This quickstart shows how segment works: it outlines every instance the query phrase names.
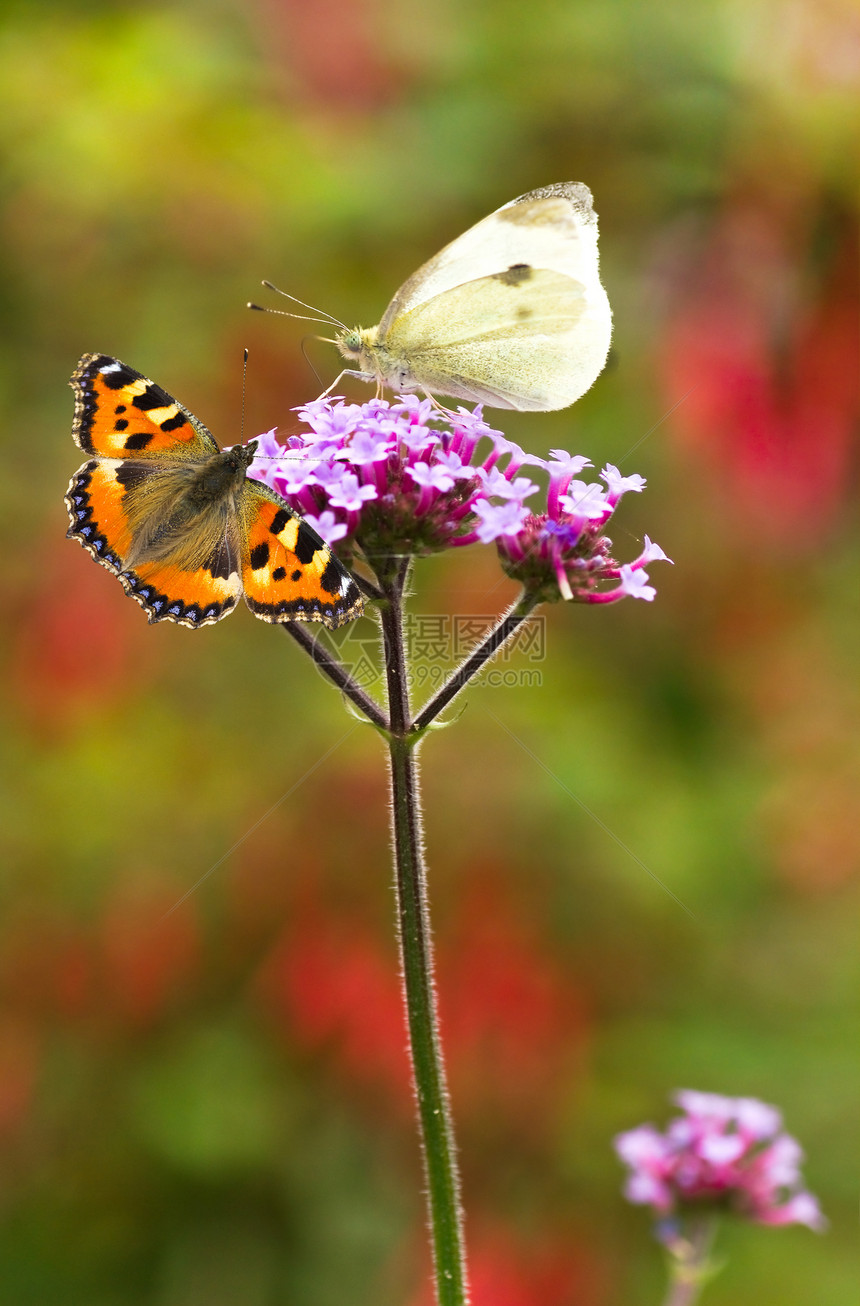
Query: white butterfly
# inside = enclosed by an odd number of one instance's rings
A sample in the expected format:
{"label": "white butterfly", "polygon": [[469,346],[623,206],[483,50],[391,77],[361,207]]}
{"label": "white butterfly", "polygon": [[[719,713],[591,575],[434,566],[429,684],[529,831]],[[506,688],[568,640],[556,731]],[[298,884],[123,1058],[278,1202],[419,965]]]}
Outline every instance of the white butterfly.
{"label": "white butterfly", "polygon": [[589,189],[581,183],[556,183],[530,192],[506,204],[457,238],[413,274],[395,295],[377,327],[341,331],[334,341],[345,358],[358,361],[358,368],[345,373],[402,392],[419,391],[507,409],[541,411],[564,409],[588,390],[604,367],[611,338],[611,311],[598,271],[597,222]]}

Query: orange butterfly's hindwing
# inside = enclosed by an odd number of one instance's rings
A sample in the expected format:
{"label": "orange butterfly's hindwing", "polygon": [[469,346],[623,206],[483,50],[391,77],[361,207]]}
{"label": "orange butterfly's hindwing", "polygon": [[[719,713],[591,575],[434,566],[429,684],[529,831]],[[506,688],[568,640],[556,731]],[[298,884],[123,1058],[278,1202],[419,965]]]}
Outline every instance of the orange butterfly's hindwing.
{"label": "orange butterfly's hindwing", "polygon": [[221,451],[206,427],[165,391],[128,366],[107,355],[84,354],[70,381],[76,397],[73,438],[90,457],[74,475],[65,498],[70,520],[69,534],[117,578],[153,622],[168,620],[193,629],[214,623],[232,611],[243,593],[252,613],[266,621],[314,620],[333,629],[362,614],[360,589],[318,534],[271,489],[246,477],[257,443]]}
{"label": "orange butterfly's hindwing", "polygon": [[166,564],[144,563],[136,570],[125,570],[119,577],[125,591],[135,599],[147,613],[150,623],[167,619],[193,629],[218,621],[234,608],[242,592],[241,578],[227,548],[213,557],[208,566],[195,572],[184,571]]}
{"label": "orange butterfly's hindwing", "polygon": [[95,459],[85,464],[73,477],[66,498],[71,520],[68,536],[77,539],[98,562],[117,575],[124,588],[145,610],[151,622],[168,619],[192,628],[214,623],[234,608],[242,592],[237,546],[225,535],[212,544],[210,551],[193,570],[176,567],[166,558],[149,558],[129,567],[124,563],[136,548],[128,500],[141,493],[143,484],[160,480],[158,463]]}
{"label": "orange butterfly's hindwing", "polygon": [[248,481],[245,488],[245,538],[243,546],[243,583],[246,603],[254,614],[265,621],[318,620],[333,629],[361,615],[363,607],[361,594],[355,582],[318,534],[276,494],[261,484]]}
{"label": "orange butterfly's hindwing", "polygon": [[84,452],[101,457],[117,458],[130,457],[146,458],[163,457],[194,459],[218,452],[218,446],[206,428],[165,391],[140,373],[107,355],[87,354],[82,357],[70,381],[75,394],[74,439]]}
{"label": "orange butterfly's hindwing", "polygon": [[115,493],[116,483],[114,469],[108,464],[93,460],[81,466],[72,478],[65,499],[71,523],[66,537],[77,539],[104,567],[118,575],[122,568],[122,558],[116,551],[125,533],[122,529],[122,517],[119,511],[119,496]]}

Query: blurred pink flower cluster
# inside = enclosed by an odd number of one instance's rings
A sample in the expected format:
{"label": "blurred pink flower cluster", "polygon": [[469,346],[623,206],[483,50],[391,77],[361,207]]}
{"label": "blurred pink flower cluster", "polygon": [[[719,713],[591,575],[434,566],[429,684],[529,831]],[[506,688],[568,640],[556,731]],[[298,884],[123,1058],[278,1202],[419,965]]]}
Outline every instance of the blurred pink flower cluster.
{"label": "blurred pink flower cluster", "polygon": [[[378,398],[361,405],[317,399],[297,411],[309,430],[280,442],[273,430],[261,436],[250,474],[277,490],[347,562],[353,541],[369,559],[386,555],[421,554],[473,543],[496,544],[504,571],[545,602],[561,599],[606,603],[629,596],[650,600],[656,595],[643,568],[649,562],[668,559],[662,549],[648,540],[638,558],[621,566],[611,556],[611,542],[603,533],[623,494],[646,486],[641,475],[624,476],[610,464],[600,474],[603,484],[576,479],[590,460],[555,449],[547,460],[529,454],[485,423],[480,408],[448,415],[418,396],[406,395],[389,402]],[[534,513],[525,504],[541,489],[522,469],[535,467],[548,481],[546,512]]]}
{"label": "blurred pink flower cluster", "polygon": [[674,1098],[685,1114],[672,1120],[663,1134],[649,1123],[616,1136],[614,1144],[619,1157],[631,1169],[623,1191],[630,1202],[649,1205],[662,1217],[694,1208],[729,1209],[757,1223],[775,1225],[802,1223],[819,1232],[826,1226],[816,1198],[802,1186],[800,1167],[804,1153],[795,1139],[782,1130],[782,1119],[778,1109],[752,1098],[735,1098],[683,1089]]}

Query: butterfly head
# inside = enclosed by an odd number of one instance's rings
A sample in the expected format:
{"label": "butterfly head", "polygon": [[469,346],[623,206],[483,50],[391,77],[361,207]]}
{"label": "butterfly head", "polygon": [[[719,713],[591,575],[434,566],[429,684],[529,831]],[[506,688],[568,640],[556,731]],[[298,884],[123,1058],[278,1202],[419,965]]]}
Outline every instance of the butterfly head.
{"label": "butterfly head", "polygon": [[258,440],[253,440],[245,445],[240,444],[223,451],[225,457],[229,458],[229,465],[237,471],[247,469],[255,457],[258,445]]}
{"label": "butterfly head", "polygon": [[[365,380],[374,381],[396,388],[398,383],[393,363],[386,346],[379,338],[379,326],[368,328],[356,328],[339,333],[334,341],[343,357],[358,362],[358,368],[345,374],[359,377]],[[400,380],[405,382],[409,378],[404,375]]]}
{"label": "butterfly head", "polygon": [[337,334],[334,341],[344,358],[359,361],[364,370],[373,371],[373,362],[377,349],[377,327],[367,328],[356,327],[350,330],[345,330]]}
{"label": "butterfly head", "polygon": [[198,464],[188,478],[186,489],[187,500],[199,511],[211,504],[220,503],[237,494],[246,478],[248,468],[254,457],[258,442],[254,441],[247,445],[237,445],[214,454]]}

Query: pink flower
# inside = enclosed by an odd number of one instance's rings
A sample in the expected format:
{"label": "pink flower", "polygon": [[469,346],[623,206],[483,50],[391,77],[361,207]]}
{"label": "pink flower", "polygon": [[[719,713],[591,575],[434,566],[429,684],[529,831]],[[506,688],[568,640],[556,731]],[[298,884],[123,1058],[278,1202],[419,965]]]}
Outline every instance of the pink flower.
{"label": "pink flower", "polygon": [[[366,556],[421,554],[474,543],[495,543],[503,570],[543,601],[615,602],[629,596],[650,600],[656,595],[643,569],[646,563],[667,559],[662,550],[648,540],[641,556],[623,567],[613,559],[605,528],[625,492],[644,489],[644,479],[636,474],[624,476],[611,464],[600,474],[606,486],[574,479],[590,460],[557,448],[547,460],[528,454],[485,422],[480,409],[445,415],[414,395],[390,401],[375,399],[361,405],[318,399],[297,410],[307,430],[280,445],[272,431],[260,438],[253,474],[279,491],[297,511],[318,524],[328,542],[343,541],[341,553],[364,552]],[[547,479],[546,512],[531,511],[524,505],[541,487],[518,471],[526,465],[540,469]]]}
{"label": "pink flower", "polygon": [[815,1197],[803,1188],[800,1166],[804,1154],[796,1140],[782,1131],[781,1115],[776,1108],[752,1098],[735,1098],[683,1089],[674,1098],[685,1114],[672,1120],[662,1134],[650,1123],[618,1135],[614,1141],[615,1151],[630,1170],[623,1190],[632,1203],[650,1205],[661,1217],[707,1206],[733,1211],[758,1224],[802,1223],[819,1232],[826,1224]]}

